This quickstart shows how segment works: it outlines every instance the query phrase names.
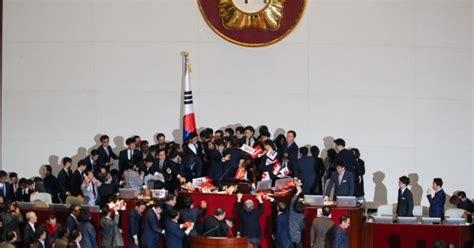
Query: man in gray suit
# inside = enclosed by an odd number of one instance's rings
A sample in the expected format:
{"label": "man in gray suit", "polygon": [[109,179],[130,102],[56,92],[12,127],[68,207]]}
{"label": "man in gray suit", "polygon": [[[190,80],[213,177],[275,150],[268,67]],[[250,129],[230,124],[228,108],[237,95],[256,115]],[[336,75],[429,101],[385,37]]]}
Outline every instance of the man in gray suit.
{"label": "man in gray suit", "polygon": [[329,229],[330,229],[336,224],[330,218],[331,211],[331,207],[329,206],[325,206],[322,210],[322,216],[314,219],[312,224],[310,236],[311,240],[311,247],[314,248],[323,248],[325,247],[326,235]]}
{"label": "man in gray suit", "polygon": [[344,160],[337,160],[336,163],[336,169],[337,171],[333,173],[326,189],[325,196],[325,200],[327,201],[331,192],[333,186],[335,185],[335,189],[334,194],[337,199],[337,196],[354,196],[354,189],[355,185],[354,178],[353,174],[350,172],[345,170]]}

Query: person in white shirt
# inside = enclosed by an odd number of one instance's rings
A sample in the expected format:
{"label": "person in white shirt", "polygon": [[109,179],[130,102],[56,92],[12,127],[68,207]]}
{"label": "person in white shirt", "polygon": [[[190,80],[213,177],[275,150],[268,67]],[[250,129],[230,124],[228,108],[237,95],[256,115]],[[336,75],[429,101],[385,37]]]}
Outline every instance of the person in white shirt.
{"label": "person in white shirt", "polygon": [[96,205],[99,201],[99,196],[98,187],[100,187],[101,183],[101,182],[95,179],[94,176],[93,172],[91,170],[87,170],[85,174],[86,175],[84,180],[81,186],[81,189],[84,196],[84,204],[89,205]]}
{"label": "person in white shirt", "polygon": [[35,212],[31,211],[29,212],[27,212],[26,215],[27,222],[25,225],[24,231],[23,234],[23,238],[24,248],[29,247],[29,244],[33,242],[35,242],[36,238],[35,237],[35,233],[36,229],[35,228],[35,224],[37,221],[37,217]]}

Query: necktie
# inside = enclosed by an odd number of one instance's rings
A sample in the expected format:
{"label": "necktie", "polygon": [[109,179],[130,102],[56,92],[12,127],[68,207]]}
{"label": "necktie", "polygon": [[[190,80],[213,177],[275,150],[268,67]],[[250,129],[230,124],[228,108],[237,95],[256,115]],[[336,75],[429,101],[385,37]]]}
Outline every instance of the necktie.
{"label": "necktie", "polygon": [[107,156],[109,156],[109,154],[108,147],[104,147],[105,153],[106,151]]}
{"label": "necktie", "polygon": [[93,194],[95,200],[96,197],[96,191],[95,186],[93,182],[91,182],[92,184]]}
{"label": "necktie", "polygon": [[132,160],[133,158],[133,150],[130,150],[130,155],[129,160]]}
{"label": "necktie", "polygon": [[163,168],[163,161],[160,161],[160,170],[164,169]]}
{"label": "necktie", "polygon": [[338,178],[339,182],[340,185],[342,181],[343,174],[341,174],[343,173],[339,174]]}

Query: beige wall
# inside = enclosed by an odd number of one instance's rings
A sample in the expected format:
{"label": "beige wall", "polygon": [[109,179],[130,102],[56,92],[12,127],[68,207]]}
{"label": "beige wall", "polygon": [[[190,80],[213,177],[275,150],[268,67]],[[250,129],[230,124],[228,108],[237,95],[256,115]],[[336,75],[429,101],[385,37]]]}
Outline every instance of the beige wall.
{"label": "beige wall", "polygon": [[77,160],[96,144],[98,134],[107,133],[123,146],[123,138],[137,133],[153,143],[153,135],[162,130],[172,140],[172,134],[179,126],[181,62],[179,52],[189,50],[193,69],[192,80],[198,126],[222,127],[229,124],[267,124],[273,133],[277,128],[297,130],[297,144],[314,144],[324,148],[324,137],[345,137],[349,146],[359,147],[367,164],[366,187],[368,201],[372,200],[375,192],[383,192],[383,187],[374,183],[371,175],[380,170],[385,176],[382,184],[386,186],[388,202],[396,201],[398,176],[417,172],[422,193],[430,184],[433,177],[440,176],[445,179],[448,194],[461,188],[474,197],[473,140],[472,25],[472,2],[459,0],[310,0],[304,18],[295,32],[282,42],[269,47],[254,49],[240,47],[223,41],[206,26],[194,0],[5,0],[4,15],[3,94],[3,168],[27,176],[37,175],[39,164],[48,163],[56,164],[63,156],[73,156]]}

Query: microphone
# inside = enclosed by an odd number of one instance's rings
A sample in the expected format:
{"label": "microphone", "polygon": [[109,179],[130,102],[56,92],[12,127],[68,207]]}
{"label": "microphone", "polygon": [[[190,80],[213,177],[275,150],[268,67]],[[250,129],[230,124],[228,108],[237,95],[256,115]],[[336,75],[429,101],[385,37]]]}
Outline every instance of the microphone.
{"label": "microphone", "polygon": [[224,177],[229,172],[232,167],[233,166],[229,166],[229,167],[223,174],[217,182],[216,185],[216,187],[218,187],[220,182],[221,182]]}
{"label": "microphone", "polygon": [[202,235],[204,237],[211,232],[218,229],[220,226],[218,225],[213,228],[209,230]]}

